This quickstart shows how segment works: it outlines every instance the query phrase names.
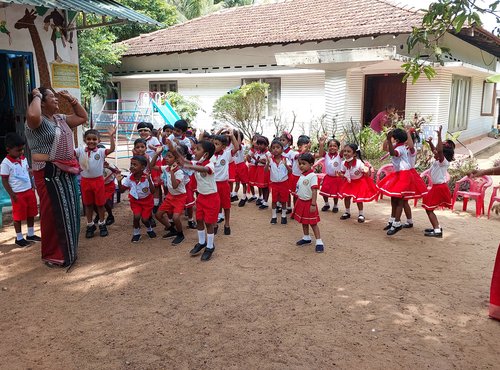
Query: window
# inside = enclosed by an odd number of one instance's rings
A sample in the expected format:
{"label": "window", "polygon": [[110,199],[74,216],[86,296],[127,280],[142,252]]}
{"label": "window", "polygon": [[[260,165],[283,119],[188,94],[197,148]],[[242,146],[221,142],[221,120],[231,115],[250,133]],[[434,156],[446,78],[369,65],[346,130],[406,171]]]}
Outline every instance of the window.
{"label": "window", "polygon": [[494,106],[495,96],[496,84],[494,83],[489,83],[485,81],[484,83],[483,81],[483,89],[481,109],[481,115],[484,116],[493,116],[494,112]]}
{"label": "window", "polygon": [[449,131],[454,132],[467,129],[467,125],[468,121],[470,100],[471,78],[457,75],[452,75],[452,83],[450,101],[449,124]]}
{"label": "window", "polygon": [[246,78],[242,80],[242,84],[248,84],[254,82],[258,82],[265,83],[269,84],[269,88],[267,96],[267,110],[264,115],[268,117],[278,114],[280,102],[281,94],[281,78]]}
{"label": "window", "polygon": [[178,90],[177,81],[150,81],[149,84],[149,91],[152,92],[161,92],[165,93],[170,91],[177,92]]}

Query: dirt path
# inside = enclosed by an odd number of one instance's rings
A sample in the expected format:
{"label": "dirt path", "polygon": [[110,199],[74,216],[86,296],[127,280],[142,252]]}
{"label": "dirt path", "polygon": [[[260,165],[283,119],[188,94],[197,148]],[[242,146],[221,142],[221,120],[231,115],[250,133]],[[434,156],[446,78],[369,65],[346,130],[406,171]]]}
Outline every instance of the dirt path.
{"label": "dirt path", "polygon": [[361,226],[353,219],[343,222],[334,213],[322,214],[321,228],[326,248],[325,254],[315,254],[313,246],[297,247],[293,244],[301,235],[300,226],[292,221],[286,226],[269,224],[270,211],[258,211],[254,205],[234,209],[233,236],[216,236],[217,248],[212,261],[205,264],[187,254],[196,241],[196,232],[188,231],[186,242],[175,248],[162,239],[144,240],[138,245],[131,244],[130,210],[124,201],[116,209],[117,223],[110,227],[110,237],[88,241],[82,236],[77,266],[69,274],[43,266],[38,248],[14,249],[11,226],[0,232],[0,369],[58,369],[261,368],[341,368],[364,369],[423,368],[450,369],[499,369],[500,323],[486,318],[492,267],[499,240],[500,217],[477,219],[466,213],[443,212],[439,214],[446,235],[443,240],[423,237],[422,229],[429,226],[425,214],[419,207],[414,212],[416,228],[402,231],[390,239],[381,231],[390,208],[386,199],[366,207],[367,222]]}

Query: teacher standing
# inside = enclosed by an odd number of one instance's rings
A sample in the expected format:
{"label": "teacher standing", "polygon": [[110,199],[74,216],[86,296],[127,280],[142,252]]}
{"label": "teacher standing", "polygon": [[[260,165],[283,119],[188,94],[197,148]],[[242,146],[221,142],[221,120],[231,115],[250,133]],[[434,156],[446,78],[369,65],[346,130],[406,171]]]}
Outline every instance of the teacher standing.
{"label": "teacher standing", "polygon": [[32,154],[32,166],[38,195],[40,199],[40,217],[42,245],[42,259],[48,267],[69,267],[76,261],[80,226],[79,190],[76,176],[79,172],[79,164],[75,157],[75,152],[72,129],[87,121],[88,115],[77,99],[66,91],[62,91],[57,94],[69,101],[75,113],[71,115],[57,114],[59,108],[58,99],[52,90],[41,87],[32,91],[32,100],[28,108],[25,132],[29,148]]}
{"label": "teacher standing", "polygon": [[392,121],[398,118],[395,106],[391,104],[386,106],[385,110],[377,114],[377,116],[371,121],[370,126],[372,130],[378,133],[381,133],[384,127],[389,127],[392,123]]}

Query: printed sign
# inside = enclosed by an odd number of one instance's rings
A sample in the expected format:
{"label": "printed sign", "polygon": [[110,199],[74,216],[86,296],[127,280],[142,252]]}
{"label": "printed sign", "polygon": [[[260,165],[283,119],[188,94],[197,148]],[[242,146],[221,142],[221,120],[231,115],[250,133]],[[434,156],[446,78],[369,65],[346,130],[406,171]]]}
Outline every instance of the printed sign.
{"label": "printed sign", "polygon": [[52,86],[55,88],[80,88],[79,79],[79,75],[78,64],[55,63],[51,63],[52,77]]}

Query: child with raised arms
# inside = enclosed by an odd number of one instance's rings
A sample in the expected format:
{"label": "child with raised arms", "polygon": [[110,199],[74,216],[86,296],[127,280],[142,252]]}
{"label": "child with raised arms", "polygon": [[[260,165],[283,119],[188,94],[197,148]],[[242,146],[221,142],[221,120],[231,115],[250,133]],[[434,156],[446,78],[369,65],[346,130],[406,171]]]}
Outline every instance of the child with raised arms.
{"label": "child with raised arms", "polygon": [[153,199],[154,189],[154,185],[150,176],[146,171],[149,165],[148,160],[143,156],[134,155],[130,161],[130,175],[124,178],[121,175],[117,176],[119,188],[121,192],[129,190],[129,196],[130,206],[133,213],[133,235],[131,241],[134,243],[139,242],[141,238],[140,227],[141,220],[147,229],[147,233],[150,238],[155,238],[156,234],[153,230],[150,221],[154,204]]}
{"label": "child with raised arms", "polygon": [[[16,234],[15,244],[21,247],[27,247],[33,242],[37,242],[42,241],[40,237],[34,234],[34,218],[38,213],[37,201],[31,176],[29,170],[28,162],[24,155],[25,141],[21,136],[16,133],[8,133],[5,137],[5,143],[7,155],[0,164],[0,174],[2,178],[2,183],[5,189],[11,198],[13,223]],[[26,220],[28,231],[25,239],[22,232],[22,221]]]}
{"label": "child with raised arms", "polygon": [[[283,146],[283,151],[282,155],[286,157],[293,165],[295,157],[297,153],[292,149],[293,143],[293,137],[290,132],[284,131],[281,135],[279,139]],[[292,186],[293,185],[289,184],[290,192],[287,203],[286,202],[286,207],[287,213],[291,213],[292,210],[291,193],[295,191],[295,186],[292,190]],[[291,182],[291,173],[288,181]],[[285,205],[283,204],[283,208],[285,208]]]}
{"label": "child with raised arms", "polygon": [[315,160],[313,153],[303,153],[297,158],[300,169],[302,173],[296,184],[296,199],[292,215],[294,219],[302,225],[303,233],[303,238],[296,242],[296,245],[301,246],[312,242],[309,232],[309,225],[312,228],[316,241],[315,251],[319,253],[324,252],[324,246],[321,238],[318,224],[320,220],[317,207],[317,197],[319,186],[318,178],[312,169]]}
{"label": "child with raised arms", "polygon": [[[153,133],[154,129],[152,124],[148,122],[141,122],[137,125],[137,129],[141,138],[141,139],[145,140],[146,146],[145,156],[149,161],[153,157],[156,152],[157,148],[163,146],[158,139]],[[156,213],[160,202],[161,194],[161,178],[160,180],[161,173],[159,170],[151,169],[151,177],[154,185],[155,185],[153,213]]]}
{"label": "child with raised arms", "polygon": [[[290,196],[288,177],[291,172],[291,163],[288,158],[282,155],[283,151],[283,145],[280,140],[276,139],[271,143],[271,151],[272,157],[267,157],[265,169],[266,172],[270,172],[270,185],[272,201],[272,213],[271,224],[277,224],[277,203],[279,202],[283,205],[285,205],[289,199],[289,194]],[[287,212],[286,207],[283,206],[281,212],[281,224],[287,224]]]}
{"label": "child with raised arms", "polygon": [[340,142],[334,138],[332,138],[327,142],[328,151],[324,156],[325,176],[322,183],[320,193],[323,197],[324,205],[321,210],[325,212],[330,209],[329,198],[333,198],[333,206],[332,210],[334,214],[338,212],[338,199],[341,197],[340,190],[344,182],[344,178],[339,174],[343,158],[341,152],[339,154]]}
{"label": "child with raised arms", "polygon": [[80,180],[82,199],[85,210],[85,214],[87,219],[86,238],[92,238],[97,228],[94,222],[93,217],[94,207],[96,207],[99,218],[98,225],[100,237],[104,237],[108,235],[108,231],[104,217],[105,213],[104,206],[106,202],[105,183],[103,174],[105,158],[115,150],[115,144],[114,135],[117,129],[113,127],[109,130],[110,140],[110,148],[97,148],[100,141],[100,135],[98,131],[93,129],[87,130],[84,134],[84,140],[87,147],[79,147],[75,149],[76,156],[82,169]]}
{"label": "child with raised arms", "polygon": [[241,184],[243,192],[243,197],[239,201],[238,206],[243,207],[246,203],[248,199],[247,196],[247,185],[249,181],[248,176],[248,167],[245,161],[245,153],[247,146],[243,142],[243,134],[239,131],[233,131],[238,141],[239,145],[239,150],[235,152],[233,156],[235,168],[235,182],[234,191],[233,195],[237,196]]}
{"label": "child with raised arms", "polygon": [[247,201],[252,202],[257,200],[257,197],[255,195],[255,190],[254,188],[256,179],[257,169],[257,161],[256,154],[258,153],[257,140],[260,136],[256,134],[252,137],[251,146],[246,156],[246,160],[248,164],[248,184],[247,189],[251,196]]}

